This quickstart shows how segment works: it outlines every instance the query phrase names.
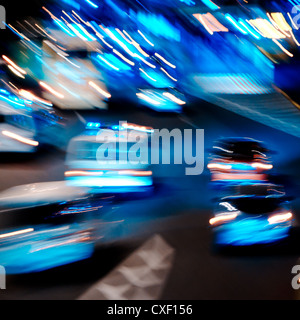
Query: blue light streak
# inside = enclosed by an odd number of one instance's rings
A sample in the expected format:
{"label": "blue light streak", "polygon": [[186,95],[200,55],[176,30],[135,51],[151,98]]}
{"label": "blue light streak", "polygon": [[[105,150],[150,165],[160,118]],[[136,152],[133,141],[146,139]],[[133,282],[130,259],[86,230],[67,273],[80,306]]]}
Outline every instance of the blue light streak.
{"label": "blue light streak", "polygon": [[219,9],[219,5],[218,7],[216,4],[209,0],[201,0],[204,4],[212,10],[216,10]]}
{"label": "blue light streak", "polygon": [[241,33],[246,34],[248,34],[248,32],[242,28],[242,27],[238,25],[237,21],[229,14],[225,14],[225,18],[235,26],[237,30],[238,29]]}
{"label": "blue light streak", "polygon": [[98,8],[98,5],[97,5],[91,1],[89,0],[85,0],[89,5],[95,8]]}
{"label": "blue light streak", "polygon": [[54,22],[64,31],[69,35],[73,37],[77,36],[72,32],[70,30],[62,21],[55,19]]}
{"label": "blue light streak", "polygon": [[250,26],[249,28],[242,19],[238,19],[240,20],[238,21],[251,35],[255,38],[259,40],[260,39],[261,39],[260,35],[253,30],[254,29],[250,30]]}

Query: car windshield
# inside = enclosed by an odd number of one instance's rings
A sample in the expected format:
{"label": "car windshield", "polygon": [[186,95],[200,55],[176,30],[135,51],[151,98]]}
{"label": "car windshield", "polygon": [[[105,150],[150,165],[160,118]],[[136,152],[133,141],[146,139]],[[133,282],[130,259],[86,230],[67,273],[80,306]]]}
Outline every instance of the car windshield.
{"label": "car windshield", "polygon": [[238,187],[236,191],[240,194],[243,195],[252,195],[267,196],[272,195],[277,196],[281,196],[285,194],[284,188],[282,186],[262,185],[244,185],[246,186],[242,186]]}
{"label": "car windshield", "polygon": [[270,213],[280,208],[280,204],[282,203],[282,199],[275,198],[255,197],[240,197],[230,201],[231,205],[235,207],[238,210],[245,213],[250,214],[259,214]]}
{"label": "car windshield", "polygon": [[220,156],[236,160],[253,160],[259,158],[267,158],[266,154],[268,151],[262,146],[258,143],[254,141],[243,141],[239,142],[223,142],[217,143],[214,147],[214,151],[215,155]]}

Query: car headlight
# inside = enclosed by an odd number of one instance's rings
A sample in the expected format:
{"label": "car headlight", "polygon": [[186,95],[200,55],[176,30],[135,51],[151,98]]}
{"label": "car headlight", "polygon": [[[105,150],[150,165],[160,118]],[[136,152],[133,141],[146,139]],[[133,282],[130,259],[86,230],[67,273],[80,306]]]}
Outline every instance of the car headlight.
{"label": "car headlight", "polygon": [[285,213],[275,214],[269,217],[268,220],[269,223],[272,224],[280,223],[285,222],[291,220],[293,216],[291,212],[287,212]]}

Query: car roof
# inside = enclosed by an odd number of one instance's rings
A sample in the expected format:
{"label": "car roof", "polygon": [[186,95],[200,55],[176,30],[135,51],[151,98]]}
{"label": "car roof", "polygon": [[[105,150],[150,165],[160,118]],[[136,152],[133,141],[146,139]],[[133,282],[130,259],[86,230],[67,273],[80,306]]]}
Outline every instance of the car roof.
{"label": "car roof", "polygon": [[219,142],[219,141],[222,142],[234,143],[239,142],[251,142],[262,143],[262,141],[258,140],[248,137],[223,137],[221,138],[220,138],[216,141]]}
{"label": "car roof", "polygon": [[223,202],[233,202],[236,200],[244,199],[247,200],[264,200],[268,201],[272,200],[276,200],[280,202],[283,202],[287,200],[287,197],[283,195],[234,195],[230,196],[226,196],[222,198],[220,198],[218,202],[220,203]]}
{"label": "car roof", "polygon": [[243,138],[237,137],[231,137],[227,138],[222,138],[216,141],[211,149],[211,153],[217,156],[235,158],[239,158],[243,159],[252,158],[256,155],[260,157],[266,158],[268,153],[269,154],[273,153],[265,146],[265,144],[261,141],[250,138],[244,137]]}

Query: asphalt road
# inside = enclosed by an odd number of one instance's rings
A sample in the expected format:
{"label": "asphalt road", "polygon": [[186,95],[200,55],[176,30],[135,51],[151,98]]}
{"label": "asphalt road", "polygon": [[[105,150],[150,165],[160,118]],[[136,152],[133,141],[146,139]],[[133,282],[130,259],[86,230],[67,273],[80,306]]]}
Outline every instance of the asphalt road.
{"label": "asphalt road", "polygon": [[[125,221],[121,237],[111,245],[99,248],[91,259],[73,264],[34,274],[13,276],[7,276],[7,290],[0,290],[0,299],[76,299],[92,285],[106,275],[154,234],[160,234],[163,238],[175,251],[175,256],[168,279],[164,284],[161,299],[167,299],[297,299],[298,292],[291,287],[292,276],[291,271],[293,266],[297,264],[300,253],[300,238],[297,223],[300,212],[299,199],[294,199],[293,208],[296,218],[296,226],[289,242],[280,247],[258,250],[221,253],[215,252],[212,247],[212,235],[208,223],[211,214],[213,193],[209,185],[209,174],[206,168],[200,176],[185,176],[184,165],[158,165],[152,169],[158,183],[155,192],[144,198],[125,200],[116,203],[114,209],[117,218],[121,218]],[[265,141],[270,147],[278,153],[274,155],[274,164],[279,180],[287,182],[291,193],[297,196],[299,190],[300,172],[298,164],[300,159],[300,140],[294,137],[199,100],[194,103],[185,114],[177,115],[158,114],[152,111],[121,105],[112,112],[80,112],[80,116],[88,120],[112,121],[125,120],[151,126],[157,129],[166,128],[178,128],[182,129],[195,128],[205,129],[205,150],[211,146],[214,140],[222,136],[246,136]],[[16,159],[11,160],[3,159],[0,165],[0,190],[10,187],[26,183],[62,180],[64,169],[64,154],[53,151],[44,151],[34,158],[23,161]],[[205,165],[207,160],[207,151],[205,151]]]}

